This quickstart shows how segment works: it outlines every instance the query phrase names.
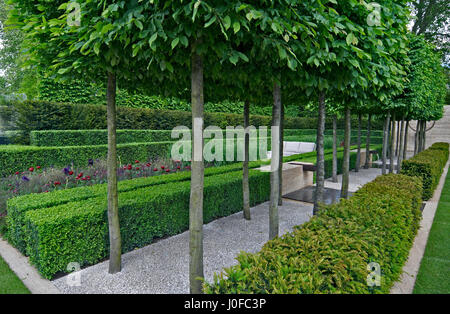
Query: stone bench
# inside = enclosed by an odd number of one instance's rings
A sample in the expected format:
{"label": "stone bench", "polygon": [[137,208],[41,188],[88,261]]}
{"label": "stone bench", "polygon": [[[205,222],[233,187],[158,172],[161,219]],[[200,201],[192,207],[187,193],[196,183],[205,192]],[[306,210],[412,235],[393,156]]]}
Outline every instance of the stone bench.
{"label": "stone bench", "polygon": [[[307,153],[315,151],[316,147],[316,143],[306,142],[289,142],[283,141],[283,156],[286,157],[299,154]],[[268,151],[267,154],[267,159],[271,159],[272,155],[272,151]]]}

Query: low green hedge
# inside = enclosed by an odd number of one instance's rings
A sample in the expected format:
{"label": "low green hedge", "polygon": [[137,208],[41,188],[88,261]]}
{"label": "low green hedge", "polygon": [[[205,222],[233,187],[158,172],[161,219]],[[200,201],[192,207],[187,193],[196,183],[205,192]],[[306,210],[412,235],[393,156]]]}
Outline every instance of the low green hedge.
{"label": "low green hedge", "polygon": [[[419,178],[412,179],[402,175],[385,175],[366,185],[349,200],[344,200],[335,205],[324,207],[318,215],[292,232],[270,241],[257,254],[241,253],[238,257],[238,265],[229,268],[223,273],[215,277],[214,282],[204,284],[205,292],[211,294],[251,294],[276,293],[285,294],[346,293],[353,294],[388,293],[394,282],[398,280],[419,226],[421,197],[422,190]],[[369,273],[367,267],[370,262],[379,263],[381,271],[381,286],[377,288],[368,287],[367,280]]]}
{"label": "low green hedge", "polygon": [[[26,251],[29,256],[30,260],[44,277],[49,278],[59,272],[65,272],[68,264],[72,262],[78,262],[82,266],[96,263],[108,256],[108,246],[107,208],[106,195],[96,198],[33,211],[25,212],[25,236],[27,244]],[[123,253],[146,245],[150,243],[156,238],[178,234],[188,229],[189,225],[189,206],[190,182],[182,181],[132,191],[119,194],[119,212]],[[232,214],[242,210],[242,171],[210,176],[205,178],[204,223],[208,223],[214,219]],[[270,193],[270,174],[265,172],[251,171],[249,175],[251,206],[268,200]]]}
{"label": "low green hedge", "polygon": [[[30,144],[33,146],[42,146],[46,147],[59,146],[76,146],[99,145],[106,145],[108,140],[107,130],[46,130],[44,131],[32,131],[30,134]],[[171,137],[171,131],[167,130],[117,130],[117,143],[120,144],[151,142],[174,141]],[[308,141],[315,142],[317,130],[311,129],[286,129],[284,132],[285,140],[300,141]],[[375,130],[371,137],[371,143],[376,144],[382,144],[382,136]],[[332,142],[332,138],[327,136],[328,141],[325,148],[331,148]],[[343,130],[338,130],[339,139],[343,140]],[[356,133],[353,131],[352,143],[356,143]],[[267,130],[267,136],[271,136],[270,127]],[[365,143],[365,137],[364,135],[361,142]],[[327,135],[332,134],[328,129]]]}
{"label": "low green hedge", "polygon": [[[45,131],[32,131],[30,134],[30,144],[33,146],[79,146],[107,144],[108,142],[108,135],[107,130],[49,130]],[[174,141],[171,137],[171,131],[163,130],[117,130],[117,143],[120,144],[138,143],[149,142]]]}
{"label": "low green hedge", "polygon": [[[42,167],[59,166],[66,166],[70,164],[81,165],[87,165],[89,159],[105,159],[107,155],[107,145],[79,146],[53,147],[19,146],[10,145],[5,146],[0,146],[0,176],[2,177],[10,175],[17,171],[23,171],[30,167],[38,165]],[[138,160],[145,160],[168,157],[172,146],[174,142],[157,142],[153,143],[143,143],[121,144],[117,144],[117,153],[122,163],[129,163]]]}
{"label": "low green hedge", "polygon": [[423,182],[423,200],[428,200],[432,197],[441,177],[444,168],[449,158],[449,143],[434,143],[431,147],[408,160],[403,161],[402,166],[401,173],[406,175],[422,177]]}

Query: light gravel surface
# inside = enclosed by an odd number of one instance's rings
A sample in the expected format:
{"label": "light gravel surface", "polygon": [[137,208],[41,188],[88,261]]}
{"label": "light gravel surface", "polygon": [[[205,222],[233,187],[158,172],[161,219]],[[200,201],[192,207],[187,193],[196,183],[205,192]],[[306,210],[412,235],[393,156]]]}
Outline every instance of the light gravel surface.
{"label": "light gravel surface", "polygon": [[[103,294],[116,293],[127,293],[172,294],[189,293],[189,279],[188,274],[189,266],[189,231],[182,234],[165,239],[145,247],[123,255],[122,259],[123,267],[122,272],[114,275],[108,275],[108,261],[81,270],[81,287],[72,287],[67,284],[67,277],[63,277],[53,281],[54,285],[63,293],[99,293]],[[252,221],[246,221],[240,213],[214,221],[204,226],[204,264],[205,278],[208,282],[213,280],[213,274],[218,272],[237,263],[235,258],[241,251],[258,252],[268,240],[269,210],[268,202],[251,209]],[[312,215],[312,205],[293,201],[285,200],[283,206],[279,208],[280,232],[283,234],[292,230],[294,226],[299,225],[309,220]]]}
{"label": "light gravel surface", "polygon": [[[184,233],[162,240],[122,256],[122,271],[114,275],[108,274],[108,261],[81,270],[81,286],[75,287],[67,285],[67,276],[53,281],[54,285],[63,293],[98,293],[103,294],[122,293],[139,294],[143,293],[154,294],[180,294],[189,293],[189,231]],[[214,273],[220,273],[225,268],[237,264],[235,259],[241,251],[250,252],[258,252],[268,240],[269,213],[269,203],[266,202],[251,209],[252,221],[246,221],[241,213],[236,214],[216,220],[204,226],[204,269],[205,279],[211,283]],[[308,221],[312,216],[313,205],[289,200],[284,200],[283,206],[279,208],[280,235],[292,231],[294,226],[300,225]],[[350,191],[355,191],[364,184],[371,181],[381,174],[381,169],[363,169],[358,173],[350,172]],[[335,184],[327,180],[326,187],[340,189],[340,183]]]}

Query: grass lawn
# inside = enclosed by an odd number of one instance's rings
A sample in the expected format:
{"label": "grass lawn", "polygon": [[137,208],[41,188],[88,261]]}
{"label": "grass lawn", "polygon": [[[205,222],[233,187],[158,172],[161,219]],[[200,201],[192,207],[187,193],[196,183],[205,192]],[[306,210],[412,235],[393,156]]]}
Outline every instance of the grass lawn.
{"label": "grass lawn", "polygon": [[415,284],[414,293],[419,294],[450,294],[450,243],[449,239],[450,231],[450,174],[447,176],[440,200],[428,240],[426,249],[421,264],[417,279]]}
{"label": "grass lawn", "polygon": [[29,294],[29,291],[22,282],[9,267],[7,263],[0,257],[0,294]]}

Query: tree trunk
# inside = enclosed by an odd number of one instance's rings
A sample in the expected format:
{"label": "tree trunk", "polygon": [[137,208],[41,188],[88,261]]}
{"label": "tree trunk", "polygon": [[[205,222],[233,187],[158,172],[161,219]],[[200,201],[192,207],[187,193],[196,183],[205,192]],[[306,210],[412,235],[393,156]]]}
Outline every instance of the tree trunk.
{"label": "tree trunk", "polygon": [[391,150],[390,158],[389,173],[394,173],[394,169],[395,149],[395,143],[396,125],[396,117],[395,113],[393,113],[392,120],[391,140],[391,145],[390,152]]}
{"label": "tree trunk", "polygon": [[191,63],[191,91],[192,113],[192,150],[191,173],[190,210],[189,216],[190,220],[190,278],[190,293],[194,294],[198,294],[202,293],[202,281],[198,279],[204,277],[203,264],[203,201],[204,179],[203,145],[204,111],[204,102],[203,85],[204,81],[203,74],[203,60],[201,56],[193,53]]}
{"label": "tree trunk", "polygon": [[282,194],[282,186],[283,180],[282,176],[283,172],[283,164],[284,146],[284,142],[283,144],[284,138],[284,106],[285,105],[281,104],[280,109],[280,137],[279,158],[279,170],[280,168],[279,175],[279,196],[278,205],[281,206],[283,205]]}
{"label": "tree trunk", "polygon": [[320,208],[319,207],[320,203],[323,203],[323,198],[325,179],[325,173],[324,150],[324,143],[325,121],[326,112],[325,105],[325,94],[322,92],[319,96],[319,113],[318,117],[317,138],[317,161],[316,184],[315,199],[313,211],[313,215],[317,214]]}
{"label": "tree trunk", "polygon": [[355,172],[359,172],[361,160],[361,135],[362,129],[361,131],[362,123],[362,114],[358,114],[358,129],[357,144],[358,148],[357,149],[357,155],[355,168]]}
{"label": "tree trunk", "polygon": [[406,160],[407,158],[408,141],[409,125],[409,121],[406,121],[405,130],[404,143],[403,156],[403,160]]}
{"label": "tree trunk", "polygon": [[274,83],[273,96],[274,99],[272,117],[272,152],[271,168],[270,179],[271,187],[269,211],[269,239],[275,239],[279,234],[278,200],[280,194],[279,191],[279,170],[280,172],[279,164],[280,138],[281,108],[281,89],[278,83]]}
{"label": "tree trunk", "polygon": [[244,151],[243,174],[243,211],[244,217],[247,221],[251,219],[250,208],[250,201],[249,178],[249,139],[250,135],[247,131],[250,124],[249,119],[249,102],[245,100],[244,107],[244,118],[245,138]]}
{"label": "tree trunk", "polygon": [[342,181],[341,194],[341,198],[348,199],[349,180],[350,160],[350,151],[351,129],[351,111],[349,107],[347,107],[345,117],[345,128],[344,151],[343,159],[342,174]]}
{"label": "tree trunk", "polygon": [[400,122],[400,127],[399,144],[398,142],[399,149],[397,163],[397,173],[400,173],[402,165],[403,160],[403,156],[404,142],[403,144],[404,138],[404,127],[405,125],[404,120],[403,118]]}
{"label": "tree trunk", "polygon": [[388,112],[386,118],[384,128],[383,144],[382,161],[382,174],[385,175],[387,171],[387,156],[389,141],[389,134],[390,116],[390,112]]}
{"label": "tree trunk", "polygon": [[121,271],[121,239],[119,218],[118,205],[117,171],[117,148],[116,131],[117,127],[116,114],[116,76],[112,73],[108,73],[107,92],[107,114],[108,136],[107,176],[108,180],[108,191],[107,195],[108,203],[108,221],[109,231],[110,249],[109,272],[111,275]]}
{"label": "tree trunk", "polygon": [[396,143],[395,156],[398,156],[399,152],[399,148],[400,132],[400,125],[401,121],[399,121],[401,120],[397,121],[396,129],[397,127],[396,136]]}
{"label": "tree trunk", "polygon": [[364,168],[367,169],[371,168],[370,167],[370,150],[371,132],[371,121],[372,117],[370,113],[368,116],[367,134],[366,137],[366,155]]}
{"label": "tree trunk", "polygon": [[427,121],[423,121],[423,135],[422,146],[422,150],[423,152],[426,148],[426,139],[427,125]]}
{"label": "tree trunk", "polygon": [[333,153],[332,172],[332,180],[335,184],[336,183],[338,182],[337,171],[338,166],[337,165],[337,144],[338,146],[337,139],[337,115],[334,115],[333,118]]}
{"label": "tree trunk", "polygon": [[419,132],[420,126],[420,121],[417,121],[416,127],[415,138],[414,155],[415,157],[419,151],[419,136],[420,130]]}

